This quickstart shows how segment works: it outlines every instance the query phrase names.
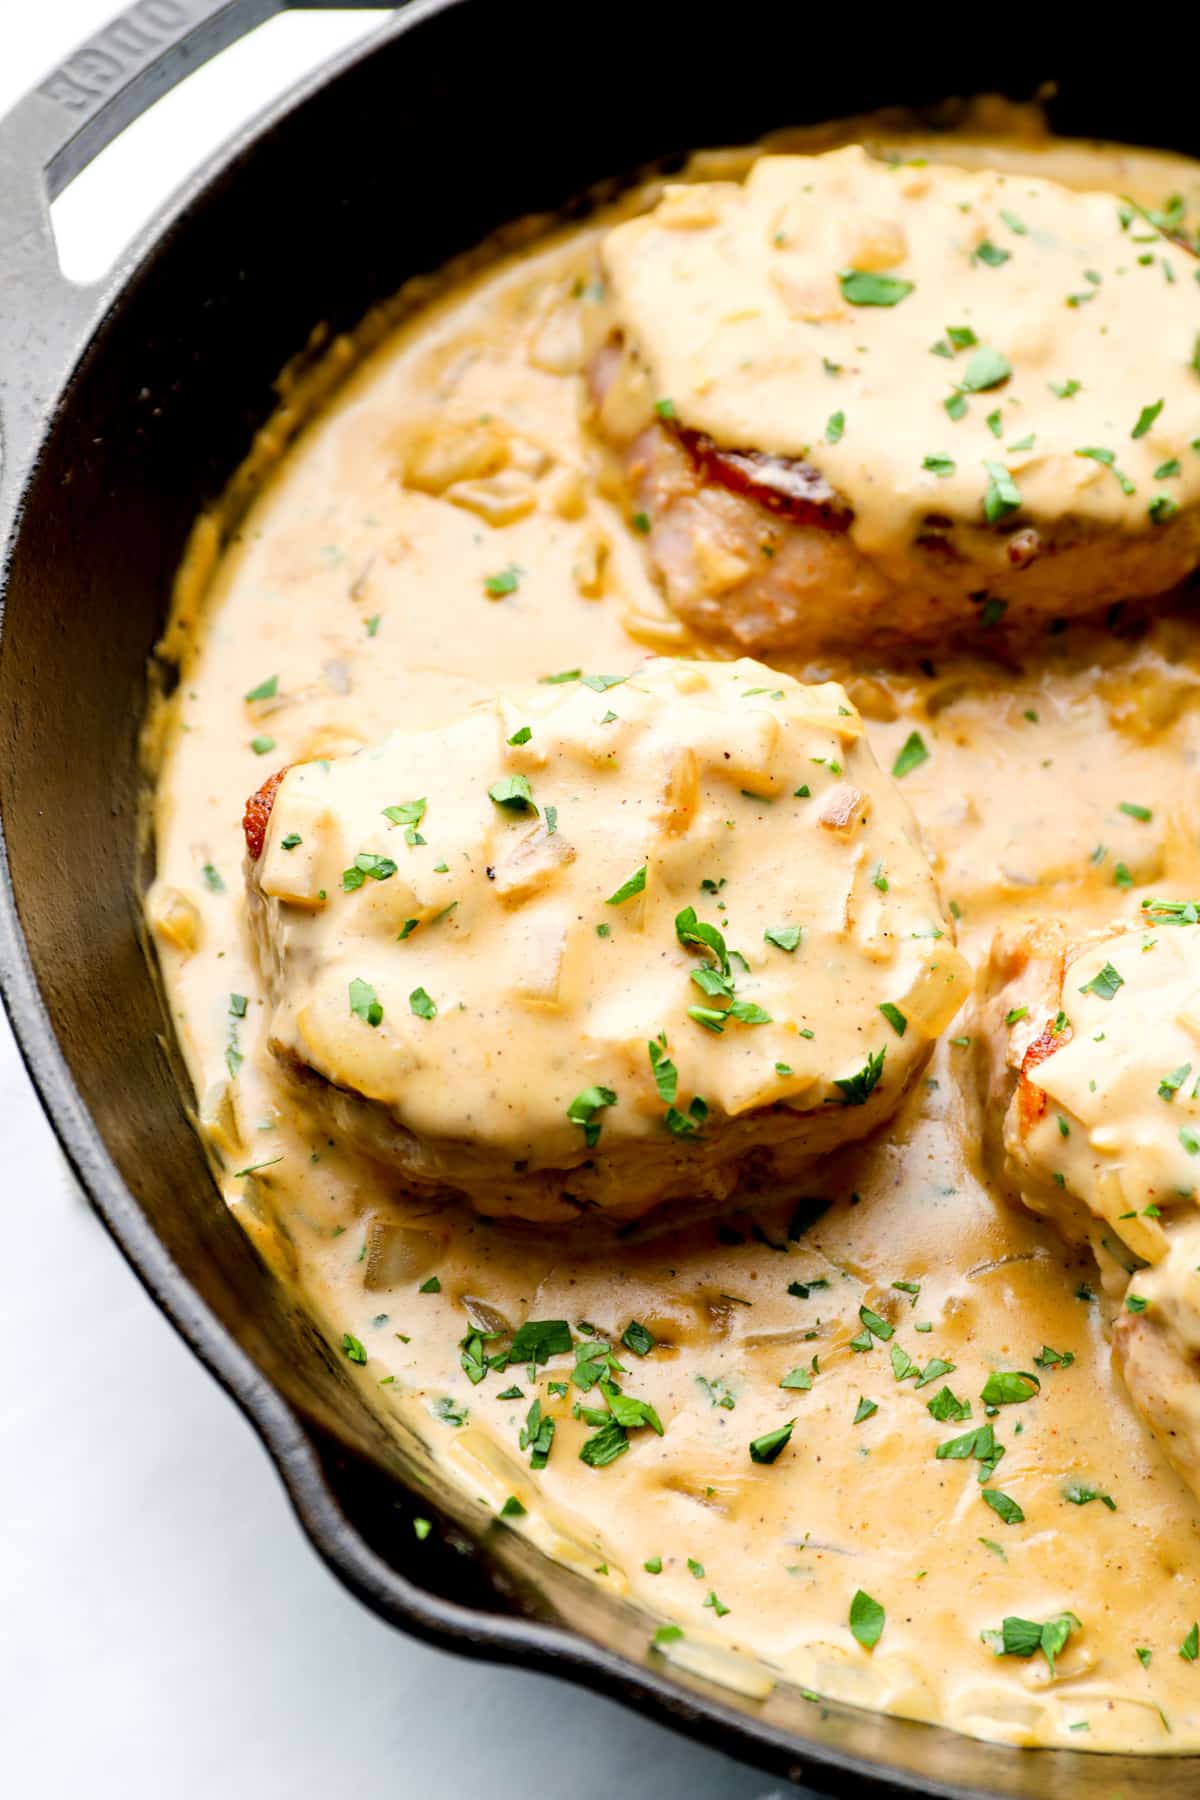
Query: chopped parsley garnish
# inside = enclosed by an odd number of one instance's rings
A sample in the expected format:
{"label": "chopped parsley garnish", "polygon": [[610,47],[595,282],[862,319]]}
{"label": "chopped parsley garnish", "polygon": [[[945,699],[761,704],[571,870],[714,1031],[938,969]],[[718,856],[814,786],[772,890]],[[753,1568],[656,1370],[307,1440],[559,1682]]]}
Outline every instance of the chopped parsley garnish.
{"label": "chopped parsley garnish", "polygon": [[411,1014],[426,1020],[431,1020],[437,1015],[437,1007],[435,1003],[423,987],[417,987],[409,994],[409,1003]]}
{"label": "chopped parsley garnish", "polygon": [[555,1420],[543,1416],[539,1399],[535,1399],[519,1432],[519,1449],[530,1451],[530,1468],[538,1471],[546,1466],[552,1446],[555,1432]]}
{"label": "chopped parsley garnish", "polygon": [[1189,1061],[1169,1072],[1160,1079],[1157,1091],[1160,1098],[1169,1103],[1173,1101],[1175,1095],[1191,1073],[1192,1066]]}
{"label": "chopped parsley garnish", "polygon": [[1147,915],[1148,920],[1154,923],[1175,926],[1193,925],[1200,922],[1200,901],[1171,901],[1155,899],[1149,899],[1142,902],[1142,909]]}
{"label": "chopped parsley garnish", "polygon": [[1124,983],[1124,979],[1110,962],[1106,961],[1102,968],[1086,983],[1079,988],[1080,993],[1092,992],[1105,1001],[1111,1001]]}
{"label": "chopped parsley garnish", "polygon": [[878,1404],[866,1396],[860,1396],[852,1422],[856,1425],[868,1419],[878,1411]]}
{"label": "chopped parsley garnish", "polygon": [[532,790],[528,778],[522,774],[515,774],[501,779],[489,787],[488,794],[494,803],[515,812],[524,812],[532,807]]}
{"label": "chopped parsley garnish", "polygon": [[650,1064],[660,1099],[668,1106],[674,1106],[677,1093],[678,1072],[676,1066],[667,1054],[664,1037],[657,1040],[648,1040],[647,1047]]}
{"label": "chopped parsley garnish", "polygon": [[772,1016],[756,1003],[735,998],[729,1007],[728,1016],[743,1024],[752,1025],[772,1022]]}
{"label": "chopped parsley garnish", "polygon": [[631,1320],[622,1334],[621,1342],[634,1354],[644,1357],[656,1346],[657,1340],[654,1335],[646,1326],[635,1320]]}
{"label": "chopped parsley garnish", "polygon": [[864,1649],[871,1650],[877,1645],[885,1628],[886,1614],[884,1606],[860,1588],[854,1593],[849,1610],[849,1627],[853,1636]]}
{"label": "chopped parsley garnish", "polygon": [[940,1423],[955,1422],[963,1422],[972,1415],[970,1403],[957,1398],[948,1386],[943,1386],[939,1391],[927,1404],[927,1409],[931,1416]]}
{"label": "chopped parsley garnish", "polygon": [[972,357],[966,367],[959,385],[964,391],[971,392],[987,391],[1000,385],[1012,376],[1012,365],[1000,351],[987,347],[981,347]]}
{"label": "chopped parsley garnish", "polygon": [[1149,1300],[1144,1296],[1130,1294],[1125,1297],[1125,1309],[1133,1314],[1142,1314],[1148,1309]]}
{"label": "chopped parsley garnish", "polygon": [[973,348],[978,342],[975,332],[969,327],[947,327],[947,336],[954,350],[959,351],[969,348]]}
{"label": "chopped parsley garnish", "polygon": [[676,409],[673,400],[669,398],[662,398],[655,402],[655,412],[660,418],[669,419],[676,417]]}
{"label": "chopped parsley garnish", "polygon": [[778,1428],[751,1441],[749,1447],[750,1459],[757,1464],[772,1464],[790,1441],[795,1422],[794,1418]]}
{"label": "chopped parsley garnish", "polygon": [[605,903],[611,906],[619,905],[646,889],[647,865],[643,864],[616,889],[607,899]]}
{"label": "chopped parsley garnish", "polygon": [[792,953],[797,949],[802,939],[803,929],[800,925],[788,925],[769,928],[763,931],[765,941],[786,952]]}
{"label": "chopped parsley garnish", "polygon": [[[941,1357],[935,1357],[928,1363],[916,1382],[916,1388],[921,1389],[947,1374],[955,1372],[957,1365]],[[914,1328],[919,1331],[932,1329],[931,1325],[916,1324]]]}
{"label": "chopped parsley garnish", "polygon": [[928,760],[930,754],[919,731],[913,729],[895,758],[892,770],[893,778],[902,778]]}
{"label": "chopped parsley garnish", "polygon": [[361,852],[356,855],[353,866],[342,872],[342,891],[351,892],[362,887],[368,877],[377,881],[388,879],[396,873],[397,865],[391,858],[368,852]]}
{"label": "chopped parsley garnish", "polygon": [[779,1384],[782,1389],[805,1391],[811,1390],[813,1383],[813,1377],[809,1371],[797,1366],[786,1374]]}
{"label": "chopped parsley garnish", "polygon": [[281,1154],[250,1165],[234,1172],[234,1178],[239,1179],[250,1176],[263,1169],[270,1167],[283,1160],[282,1152]]}
{"label": "chopped parsley garnish", "polygon": [[517,566],[511,565],[502,571],[487,577],[484,582],[485,591],[491,598],[500,598],[514,593],[518,588],[522,572]]}
{"label": "chopped parsley garnish", "polygon": [[514,1495],[510,1495],[505,1500],[500,1510],[500,1517],[518,1517],[525,1516],[527,1510],[520,1500]]}
{"label": "chopped parsley garnish", "polygon": [[1180,511],[1179,503],[1170,496],[1163,494],[1154,496],[1148,505],[1148,513],[1152,523],[1156,525],[1163,524]]}
{"label": "chopped parsley garnish", "polygon": [[360,978],[354,978],[349,984],[349,1007],[351,1013],[372,1027],[378,1027],[384,1017],[383,1008],[371,986]]}
{"label": "chopped parsley garnish", "polygon": [[953,458],[947,455],[938,453],[931,453],[924,458],[922,465],[923,469],[941,478],[952,476],[956,471],[956,464]]}
{"label": "chopped parsley garnish", "polygon": [[914,291],[914,283],[895,277],[871,271],[848,268],[839,272],[838,278],[842,295],[850,305],[893,307]]}
{"label": "chopped parsley garnish", "polygon": [[1157,402],[1143,406],[1130,434],[1132,439],[1139,439],[1147,434],[1163,410],[1165,401],[1161,399]]}
{"label": "chopped parsley garnish", "polygon": [[883,1073],[886,1050],[886,1046],[876,1052],[870,1053],[862,1069],[851,1077],[834,1079],[834,1084],[840,1091],[843,1105],[864,1105],[880,1081]]}
{"label": "chopped parsley garnish", "polygon": [[532,736],[532,730],[530,726],[526,725],[517,729],[506,741],[509,746],[518,747],[529,742]]}
{"label": "chopped parsley garnish", "polygon": [[699,1130],[708,1118],[708,1104],[699,1096],[695,1096],[688,1106],[686,1114],[681,1113],[673,1106],[669,1107],[663,1122],[672,1133],[680,1137],[689,1135]]}
{"label": "chopped parsley garnish", "polygon": [[568,1321],[558,1319],[546,1320],[527,1320],[514,1332],[507,1358],[509,1364],[545,1364],[552,1355],[569,1354],[574,1346]]}
{"label": "chopped parsley garnish", "polygon": [[1008,1495],[998,1490],[984,1487],[982,1491],[982,1497],[1003,1522],[1009,1525],[1016,1525],[1025,1522],[1026,1516],[1018,1503]]}
{"label": "chopped parsley garnish", "polygon": [[1110,449],[1101,446],[1080,447],[1074,452],[1077,456],[1091,460],[1111,469],[1113,474],[1125,495],[1129,496],[1136,492],[1135,485],[1126,474],[1117,467],[1115,460],[1115,453]]}
{"label": "chopped parsley garnish", "polygon": [[1181,1659],[1190,1662],[1195,1662],[1200,1654],[1200,1622],[1194,1622],[1189,1630],[1179,1648],[1179,1655]]}
{"label": "chopped parsley garnish", "polygon": [[294,832],[290,832],[281,841],[281,848],[286,851],[291,851],[300,846],[303,840],[301,836]]}
{"label": "chopped parsley garnish", "polygon": [[[1153,810],[1139,803],[1123,802],[1118,803],[1117,810],[1129,817],[1143,823],[1150,822],[1153,816]],[[1159,904],[1150,901],[1149,905]]]}
{"label": "chopped parsley garnish", "polygon": [[545,685],[556,685],[578,681],[582,675],[582,668],[573,669],[547,675],[539,678],[539,683]]}
{"label": "chopped parsley garnish", "polygon": [[278,686],[278,675],[271,675],[246,693],[244,697],[247,702],[255,702],[275,697]]}
{"label": "chopped parsley garnish", "polygon": [[1059,1351],[1049,1346],[1044,1345],[1041,1352],[1034,1357],[1034,1362],[1041,1368],[1057,1367],[1068,1368],[1075,1360],[1075,1353],[1068,1351]]}
{"label": "chopped parsley garnish", "polygon": [[1055,1669],[1055,1659],[1064,1649],[1072,1631],[1081,1628],[1081,1622],[1073,1613],[1065,1612],[1041,1624],[1013,1616],[1006,1617],[998,1631],[983,1631],[981,1640],[998,1655],[1011,1655],[1029,1659],[1040,1650],[1045,1656],[1053,1676]]}
{"label": "chopped parsley garnish", "polygon": [[972,261],[994,268],[1001,266],[1010,259],[1012,253],[996,246],[989,240],[984,240],[973,253]]}
{"label": "chopped parsley garnish", "polygon": [[907,1027],[907,1018],[899,1008],[889,1001],[881,1004],[878,1009],[900,1037],[904,1037]]}
{"label": "chopped parsley garnish", "polygon": [[1040,1380],[1030,1373],[1021,1371],[993,1371],[988,1377],[981,1393],[981,1399],[986,1406],[998,1406],[1021,1403],[1033,1399],[1040,1389]]}
{"label": "chopped parsley garnish", "polygon": [[435,1294],[441,1292],[440,1278],[436,1274],[427,1278],[418,1288],[418,1294]]}
{"label": "chopped parsley garnish", "polygon": [[831,444],[835,444],[842,440],[845,429],[845,414],[841,411],[837,411],[830,416],[825,427],[826,440]]}
{"label": "chopped parsley garnish", "polygon": [[410,847],[424,844],[425,840],[417,830],[423,819],[427,808],[427,798],[421,798],[382,808],[383,814],[391,823],[405,828],[405,840]]}
{"label": "chopped parsley garnish", "polygon": [[935,1454],[937,1460],[968,1460],[975,1459],[993,1468],[999,1459],[992,1424],[977,1425],[970,1431],[952,1439],[944,1441],[937,1446]]}
{"label": "chopped parsley garnish", "polygon": [[990,525],[996,523],[1018,508],[1023,503],[1020,491],[1011,474],[1003,464],[985,459],[983,466],[989,478],[983,502],[984,517]]}
{"label": "chopped parsley garnish", "polygon": [[1050,390],[1060,399],[1070,398],[1081,389],[1081,383],[1076,379],[1070,378],[1063,384],[1049,383]]}
{"label": "chopped parsley garnish", "polygon": [[710,1379],[699,1373],[696,1377],[696,1384],[708,1399],[710,1406],[719,1407],[730,1412],[736,1408],[736,1398],[721,1378]]}
{"label": "chopped parsley garnish", "polygon": [[791,1296],[803,1299],[809,1298],[812,1292],[829,1288],[829,1283],[827,1277],[817,1277],[804,1281],[795,1280],[788,1285],[787,1292]]}
{"label": "chopped parsley garnish", "polygon": [[1082,1506],[1098,1500],[1110,1511],[1116,1511],[1116,1503],[1108,1493],[1093,1484],[1074,1479],[1063,1487],[1063,1498],[1075,1506]]}
{"label": "chopped parsley garnish", "polygon": [[276,741],[272,736],[261,735],[253,738],[250,742],[250,747],[256,755],[263,755],[275,748]]}
{"label": "chopped parsley garnish", "polygon": [[863,1304],[859,1309],[859,1319],[864,1328],[874,1337],[885,1343],[894,1336],[894,1327],[879,1314]]}
{"label": "chopped parsley garnish", "polygon": [[599,1139],[602,1123],[595,1115],[617,1103],[617,1095],[611,1088],[593,1085],[582,1090],[573,1100],[567,1109],[567,1118],[573,1123],[583,1128],[587,1147],[594,1148]]}
{"label": "chopped parsley garnish", "polygon": [[712,953],[722,975],[729,977],[729,959],[723,935],[716,927],[698,920],[694,908],[688,906],[675,916],[675,927],[678,941],[687,948],[695,948]]}
{"label": "chopped parsley garnish", "polygon": [[357,1337],[347,1332],[343,1337],[341,1346],[344,1353],[349,1360],[359,1365],[365,1365],[368,1359],[364,1345]]}

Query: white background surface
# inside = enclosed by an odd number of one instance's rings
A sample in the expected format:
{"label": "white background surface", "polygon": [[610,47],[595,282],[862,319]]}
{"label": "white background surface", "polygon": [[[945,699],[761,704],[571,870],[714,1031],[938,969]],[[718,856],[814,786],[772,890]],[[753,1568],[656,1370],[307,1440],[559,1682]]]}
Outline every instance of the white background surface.
{"label": "white background surface", "polygon": [[[4,1253],[0,1273],[0,1791],[14,1800],[159,1800],[306,1800],[309,1795],[511,1800],[537,1792],[574,1800],[768,1800],[770,1782],[590,1695],[534,1675],[466,1664],[402,1638],[346,1596],[307,1548],[258,1440],[144,1296],[88,1209],[65,1168],[0,1018],[0,1138],[4,1159]],[[93,276],[191,165],[274,92],[364,25],[362,20],[293,16],[199,74],[74,185],[54,212],[65,263],[79,277]],[[116,0],[0,0],[0,113],[113,12]]]}

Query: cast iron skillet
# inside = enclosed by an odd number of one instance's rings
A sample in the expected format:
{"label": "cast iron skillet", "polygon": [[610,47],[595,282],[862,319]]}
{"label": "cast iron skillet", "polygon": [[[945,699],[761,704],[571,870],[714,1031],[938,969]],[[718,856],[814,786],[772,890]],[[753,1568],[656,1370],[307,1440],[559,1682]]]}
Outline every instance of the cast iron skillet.
{"label": "cast iron skillet", "polygon": [[[1048,77],[1061,83],[1051,114],[1059,129],[1200,150],[1184,57],[1133,84],[1113,57],[1103,72],[1050,49],[1043,30],[1027,51],[1003,47],[1000,27],[959,56],[949,19],[880,12],[848,46],[845,15],[762,5],[711,21],[661,0],[610,0],[592,12],[548,0],[417,0],[213,158],[104,283],[88,291],[66,285],[56,266],[46,204],[121,127],[201,60],[289,4],[289,0],[139,0],[0,122],[0,544],[5,545],[0,643],[0,982],[29,1069],[75,1173],[147,1289],[259,1430],[314,1545],[344,1582],[382,1616],[443,1646],[546,1670],[596,1687],[722,1748],[834,1792],[1098,1799],[1200,1790],[1200,1763],[1008,1750],[784,1692],[758,1703],[672,1671],[646,1654],[647,1622],[533,1553],[514,1533],[482,1527],[412,1454],[386,1440],[327,1349],[262,1265],[220,1201],[181,1103],[181,1074],[139,933],[136,734],[172,575],[196,512],[222,489],[275,402],[271,383],[320,320],[346,328],[415,272],[432,269],[506,220],[567,202],[601,177],[705,143],[748,141],[769,127],[988,88],[1025,99]],[[410,1518],[437,1508],[442,1529],[419,1544]]]}

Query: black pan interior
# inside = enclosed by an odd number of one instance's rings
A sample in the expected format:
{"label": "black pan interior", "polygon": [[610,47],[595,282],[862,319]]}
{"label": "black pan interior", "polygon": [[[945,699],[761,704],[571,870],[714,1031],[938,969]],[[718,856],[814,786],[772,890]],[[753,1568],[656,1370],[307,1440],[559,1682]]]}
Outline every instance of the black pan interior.
{"label": "black pan interior", "polygon": [[[141,945],[135,840],[140,785],[137,744],[149,659],[187,532],[198,510],[220,492],[274,404],[273,380],[320,320],[351,327],[374,302],[522,213],[559,207],[603,177],[704,144],[749,141],[765,130],[895,103],[930,103],[984,88],[1028,99],[1045,79],[1059,81],[1050,116],[1059,129],[1200,151],[1200,129],[1184,66],[1135,82],[1115,55],[1104,71],[1036,49],[979,48],[966,55],[949,17],[887,25],[861,17],[848,55],[846,18],[763,6],[721,20],[617,0],[590,15],[557,4],[465,0],[418,9],[218,173],[128,282],[51,422],[15,542],[0,651],[0,801],[20,922],[51,1026],[97,1140],[28,1019],[23,1034],[78,1169],[157,1295],[265,1428],[307,1523],[339,1572],[385,1615],[479,1653],[512,1656],[580,1676],[786,1773],[815,1755],[814,1781],[859,1795],[872,1765],[910,1792],[1082,1797],[1200,1791],[1200,1760],[1170,1765],[1052,1753],[1021,1756],[923,1728],[778,1696],[761,1707],[695,1684],[675,1689],[644,1663],[645,1632],[531,1557],[498,1587],[485,1558],[460,1553],[453,1532],[418,1545],[408,1521],[420,1509],[387,1471],[395,1459],[326,1348],[263,1268],[219,1200],[180,1101],[180,1074]],[[540,1621],[579,1622],[615,1655],[570,1648]]]}

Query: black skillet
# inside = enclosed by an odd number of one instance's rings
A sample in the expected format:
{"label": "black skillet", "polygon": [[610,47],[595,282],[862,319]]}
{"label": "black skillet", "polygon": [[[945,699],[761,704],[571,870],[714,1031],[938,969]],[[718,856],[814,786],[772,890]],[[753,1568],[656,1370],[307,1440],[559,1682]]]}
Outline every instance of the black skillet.
{"label": "black skillet", "polygon": [[[1150,32],[1135,58],[1108,53],[1102,67],[1036,32],[1027,50],[1016,41],[1021,20],[994,12],[968,29],[951,15],[754,5],[715,16],[647,0],[578,9],[542,0],[416,0],[220,151],[98,287],[72,288],[57,269],[47,203],[122,127],[202,60],[287,6],[288,0],[139,0],[0,121],[0,544],[4,545],[0,680],[0,981],[29,1070],[77,1176],[144,1285],[259,1430],[314,1545],[343,1581],[385,1619],[449,1648],[549,1671],[602,1690],[715,1745],[839,1795],[899,1793],[1092,1800],[1200,1793],[1200,1763],[1010,1750],[840,1706],[816,1706],[786,1688],[759,1702],[671,1672],[647,1650],[647,1623],[494,1527],[485,1532],[410,1450],[386,1440],[329,1351],[263,1266],[221,1203],[183,1109],[181,1074],[139,932],[137,728],[173,572],[196,512],[221,490],[274,405],[273,380],[320,320],[346,328],[416,271],[431,270],[505,220],[567,203],[599,179],[701,144],[746,141],[773,127],[988,88],[1022,98],[1056,78],[1056,128],[1200,152],[1186,46]],[[410,1519],[433,1510],[440,1529],[419,1543]]]}

